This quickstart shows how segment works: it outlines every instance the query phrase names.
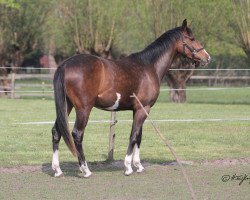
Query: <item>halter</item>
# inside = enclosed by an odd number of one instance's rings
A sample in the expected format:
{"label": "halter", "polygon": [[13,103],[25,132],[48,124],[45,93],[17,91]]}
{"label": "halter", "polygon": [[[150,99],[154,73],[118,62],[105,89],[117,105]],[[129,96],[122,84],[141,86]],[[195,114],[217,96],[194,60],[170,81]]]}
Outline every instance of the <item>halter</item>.
{"label": "halter", "polygon": [[185,48],[187,48],[192,54],[192,58],[193,62],[195,59],[195,55],[199,52],[205,49],[203,47],[198,49],[195,49],[191,47],[185,42],[184,37],[186,38],[190,38],[191,37],[181,35],[183,46],[183,53],[186,57],[187,55],[185,52]]}

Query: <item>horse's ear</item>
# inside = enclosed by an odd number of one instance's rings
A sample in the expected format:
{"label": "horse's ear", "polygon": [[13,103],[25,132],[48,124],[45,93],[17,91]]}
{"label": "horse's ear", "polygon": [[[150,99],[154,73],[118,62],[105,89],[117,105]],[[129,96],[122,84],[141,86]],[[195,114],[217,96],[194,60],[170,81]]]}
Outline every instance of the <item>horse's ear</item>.
{"label": "horse's ear", "polygon": [[186,31],[187,25],[187,20],[185,19],[184,18],[181,29],[182,31]]}

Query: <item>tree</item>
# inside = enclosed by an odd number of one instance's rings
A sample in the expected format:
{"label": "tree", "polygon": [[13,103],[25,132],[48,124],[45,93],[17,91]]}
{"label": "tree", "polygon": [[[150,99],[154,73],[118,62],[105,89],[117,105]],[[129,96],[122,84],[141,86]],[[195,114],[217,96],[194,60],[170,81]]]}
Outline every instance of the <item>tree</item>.
{"label": "tree", "polygon": [[170,88],[170,101],[174,102],[175,103],[185,103],[187,99],[186,92],[186,83],[193,74],[194,73],[193,68],[194,70],[195,66],[190,59],[188,59],[179,54],[175,58],[171,66],[172,70],[168,71],[165,77],[165,79]]}
{"label": "tree", "polygon": [[234,13],[235,22],[234,24],[235,28],[234,29],[236,33],[239,44],[239,45],[243,50],[247,56],[250,62],[250,0],[239,0],[241,1],[232,0],[232,6]]}
{"label": "tree", "polygon": [[[68,0],[63,0],[60,5],[58,5],[57,11],[59,15],[60,23],[58,23],[58,28],[62,28],[65,40],[69,43],[72,44],[70,52],[74,48],[75,51],[79,53],[90,53],[109,58],[113,57],[112,53],[113,51],[113,44],[116,33],[117,20],[117,16],[119,11],[119,1],[113,1],[109,0],[105,1],[91,0],[74,0],[73,2]],[[121,7],[125,4],[121,4],[120,8]]]}
{"label": "tree", "polygon": [[8,7],[15,8],[19,8],[20,7],[19,3],[14,0],[0,0],[0,5],[4,5]]}
{"label": "tree", "polygon": [[[44,47],[43,33],[45,32],[46,28],[45,27],[47,16],[51,8],[51,1],[47,0],[36,2],[30,0],[26,0],[14,1],[8,0],[9,4],[5,3],[0,4],[1,15],[0,16],[0,28],[1,32],[0,37],[0,53],[1,51],[0,63],[3,64],[6,62],[10,63],[12,67],[19,67],[23,61],[26,56],[35,51]],[[10,6],[10,2],[15,2],[14,6]]]}

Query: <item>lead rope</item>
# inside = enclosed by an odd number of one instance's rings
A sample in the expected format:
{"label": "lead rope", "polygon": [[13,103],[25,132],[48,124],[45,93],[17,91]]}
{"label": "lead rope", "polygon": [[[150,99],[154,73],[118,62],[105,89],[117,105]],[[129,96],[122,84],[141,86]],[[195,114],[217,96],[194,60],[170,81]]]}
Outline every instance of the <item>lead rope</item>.
{"label": "lead rope", "polygon": [[160,131],[155,125],[152,120],[151,120],[149,115],[138,98],[135,94],[134,92],[133,95],[131,97],[136,99],[143,110],[148,118],[148,119],[153,127],[155,129],[156,133],[166,145],[170,150],[177,162],[181,169],[183,175],[186,181],[189,190],[193,200],[197,200],[196,196],[193,189],[192,185],[188,178],[187,174],[180,161],[180,160],[175,152],[175,151],[172,146],[170,142],[168,142],[168,141]]}

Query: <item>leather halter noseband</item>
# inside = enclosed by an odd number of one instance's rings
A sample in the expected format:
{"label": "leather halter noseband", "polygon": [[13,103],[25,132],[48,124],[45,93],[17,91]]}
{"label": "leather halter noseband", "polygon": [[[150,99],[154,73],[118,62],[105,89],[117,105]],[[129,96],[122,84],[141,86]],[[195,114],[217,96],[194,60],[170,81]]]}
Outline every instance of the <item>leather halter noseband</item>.
{"label": "leather halter noseband", "polygon": [[186,57],[187,55],[185,52],[185,48],[186,48],[191,52],[192,56],[192,60],[194,61],[195,59],[195,55],[199,52],[205,49],[203,47],[198,49],[195,49],[191,47],[185,42],[184,37],[186,38],[190,38],[187,36],[185,36],[181,35],[183,46],[183,53]]}

